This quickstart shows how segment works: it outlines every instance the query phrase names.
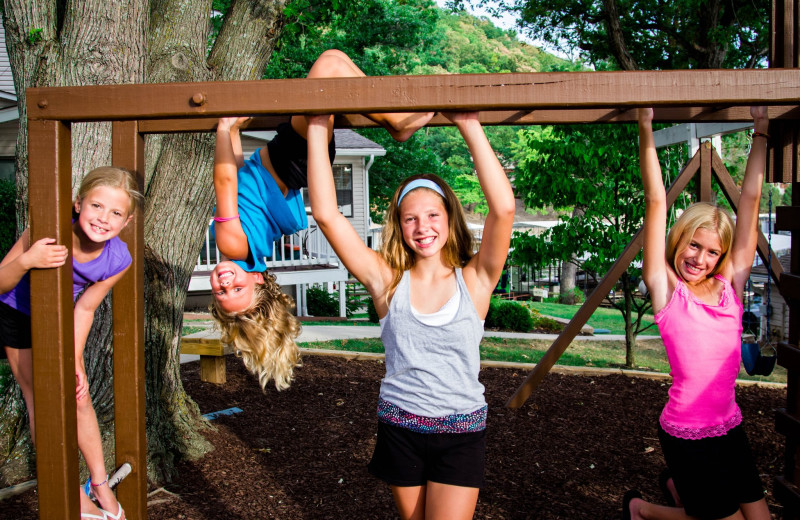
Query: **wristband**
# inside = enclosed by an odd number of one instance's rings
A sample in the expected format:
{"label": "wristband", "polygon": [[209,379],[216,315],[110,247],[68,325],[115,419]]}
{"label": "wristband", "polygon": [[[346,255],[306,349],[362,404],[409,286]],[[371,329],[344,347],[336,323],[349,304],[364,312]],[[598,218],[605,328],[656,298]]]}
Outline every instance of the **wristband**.
{"label": "wristband", "polygon": [[762,132],[754,131],[751,136],[751,138],[759,137],[763,137],[768,140],[769,140],[770,136],[767,134]]}
{"label": "wristband", "polygon": [[214,222],[225,222],[237,219],[239,218],[239,217],[238,213],[237,215],[229,217],[213,217]]}

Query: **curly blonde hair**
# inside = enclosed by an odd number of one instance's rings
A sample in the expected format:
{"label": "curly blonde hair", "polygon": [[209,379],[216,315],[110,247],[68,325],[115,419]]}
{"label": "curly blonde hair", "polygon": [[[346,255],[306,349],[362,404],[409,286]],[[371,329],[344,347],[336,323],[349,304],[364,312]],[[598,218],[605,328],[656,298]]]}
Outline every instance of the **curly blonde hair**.
{"label": "curly blonde hair", "polygon": [[245,310],[233,313],[227,313],[220,308],[214,299],[211,304],[210,311],[221,332],[221,341],[232,346],[243,361],[246,368],[257,377],[262,390],[272,378],[277,390],[283,390],[289,387],[294,378],[294,368],[300,365],[300,352],[295,340],[301,329],[300,323],[291,311],[294,307],[294,301],[287,295],[282,293],[274,275],[263,272],[264,283],[254,285],[254,303]]}
{"label": "curly blonde hair", "polygon": [[[464,267],[473,256],[474,238],[466,223],[464,211],[455,193],[445,181],[436,175],[427,173],[415,175],[405,179],[397,189],[394,194],[388,210],[385,224],[382,233],[382,242],[381,255],[393,271],[393,279],[386,293],[387,297],[399,283],[404,272],[412,267],[415,263],[414,253],[404,240],[401,226],[398,200],[403,189],[408,184],[417,179],[427,179],[437,184],[444,194],[443,202],[448,218],[448,239],[442,250],[442,256],[445,263],[453,267]],[[417,189],[430,189],[421,186]]]}

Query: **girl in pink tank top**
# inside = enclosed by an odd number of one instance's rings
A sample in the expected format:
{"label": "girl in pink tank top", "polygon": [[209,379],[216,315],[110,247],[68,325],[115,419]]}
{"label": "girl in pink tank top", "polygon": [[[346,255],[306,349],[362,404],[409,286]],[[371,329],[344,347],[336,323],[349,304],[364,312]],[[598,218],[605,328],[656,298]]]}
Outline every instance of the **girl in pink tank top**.
{"label": "girl in pink tank top", "polygon": [[765,107],[753,107],[754,131],[735,223],[727,212],[709,203],[698,203],[687,208],[667,234],[667,201],[652,132],[653,109],[639,109],[640,163],[646,202],[643,275],[670,364],[673,383],[659,421],[659,436],[671,478],[666,482],[672,507],[645,502],[637,491],[628,491],[623,500],[623,519],[724,518],[770,519],[761,484],[741,423],[742,414],[735,400],[735,381],[739,371],[743,311],[741,297],[754,260],[758,233],[758,211],[766,159],[768,121]]}

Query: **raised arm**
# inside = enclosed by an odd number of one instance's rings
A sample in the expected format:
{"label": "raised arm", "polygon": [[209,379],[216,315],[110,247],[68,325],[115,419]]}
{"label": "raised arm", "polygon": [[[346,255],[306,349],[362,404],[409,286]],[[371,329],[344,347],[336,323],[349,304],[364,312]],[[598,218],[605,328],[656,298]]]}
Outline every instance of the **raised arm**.
{"label": "raised arm", "polygon": [[65,246],[56,243],[54,238],[43,238],[30,245],[29,229],[26,229],[0,263],[0,293],[6,293],[14,288],[28,271],[35,268],[52,268],[59,267],[64,264],[68,256],[68,252]]}
{"label": "raised arm", "polygon": [[[472,289],[474,298],[486,296],[486,305],[488,310],[488,298],[493,291],[500,277],[507,258],[515,211],[515,201],[512,188],[506,174],[488,140],[479,121],[477,112],[445,114],[459,130],[469,149],[482,190],[488,205],[489,211],[485,220],[480,249],[469,263],[464,273],[467,278],[471,275],[470,270],[474,269],[475,277],[475,284]],[[481,308],[482,304],[476,301],[476,308]]]}
{"label": "raised arm", "polygon": [[240,125],[250,118],[232,118],[220,118],[217,126],[214,165],[214,186],[216,198],[215,223],[214,227],[217,246],[220,251],[225,257],[236,260],[245,260],[249,254],[248,241],[238,217],[238,186],[237,173],[243,162],[239,130]]}
{"label": "raised arm", "polygon": [[372,296],[377,306],[385,299],[380,297],[391,280],[391,270],[378,253],[369,249],[347,219],[339,212],[330,160],[328,154],[329,130],[329,116],[310,116],[308,122],[308,194],[314,220],[348,270],[365,286]]}
{"label": "raised arm", "polygon": [[730,275],[731,283],[740,296],[751,271],[756,249],[758,236],[758,215],[762,187],[766,165],[767,145],[767,134],[769,123],[766,107],[751,107],[751,115],[754,120],[754,132],[743,181],[738,207],[734,237],[730,253]]}
{"label": "raised arm", "polygon": [[669,297],[669,268],[666,262],[665,244],[666,234],[667,203],[660,165],[657,156],[652,128],[653,108],[639,108],[638,114],[640,169],[644,188],[645,204],[643,267],[643,278],[650,294],[654,312],[657,312],[666,305]]}

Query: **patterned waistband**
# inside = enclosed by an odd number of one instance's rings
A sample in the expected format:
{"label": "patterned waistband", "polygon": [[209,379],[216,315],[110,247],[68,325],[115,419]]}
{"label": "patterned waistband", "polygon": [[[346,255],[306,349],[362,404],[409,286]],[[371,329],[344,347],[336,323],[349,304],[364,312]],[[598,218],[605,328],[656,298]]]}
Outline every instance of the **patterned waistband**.
{"label": "patterned waistband", "polygon": [[659,420],[660,425],[666,433],[673,437],[690,440],[696,440],[711,437],[717,437],[725,435],[728,431],[741,424],[742,420],[741,410],[737,406],[736,411],[731,417],[722,424],[699,428],[683,427],[667,421],[662,414]]}
{"label": "patterned waistband", "polygon": [[485,430],[488,408],[487,404],[475,411],[468,414],[454,414],[443,417],[429,417],[419,416],[408,412],[389,402],[379,398],[378,409],[378,417],[379,421],[395,426],[404,428],[419,433],[466,433]]}

